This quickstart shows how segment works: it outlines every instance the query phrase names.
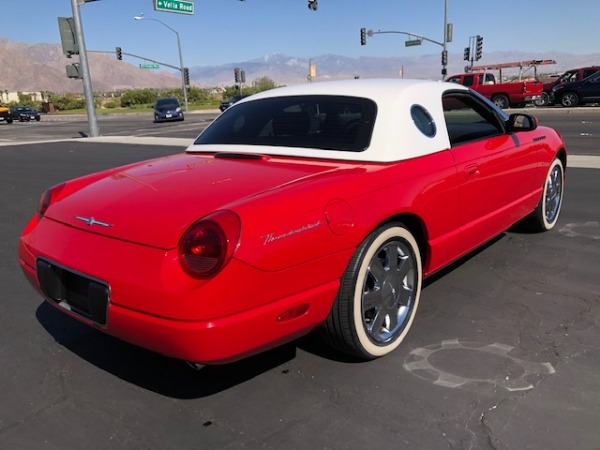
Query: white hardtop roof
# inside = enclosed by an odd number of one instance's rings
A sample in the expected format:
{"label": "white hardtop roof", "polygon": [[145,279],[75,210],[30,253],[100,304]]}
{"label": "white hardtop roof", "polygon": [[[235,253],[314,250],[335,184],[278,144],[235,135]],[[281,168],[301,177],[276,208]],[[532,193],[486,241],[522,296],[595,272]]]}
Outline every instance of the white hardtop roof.
{"label": "white hardtop roof", "polygon": [[[403,160],[434,153],[450,147],[449,138],[446,128],[441,99],[444,92],[450,90],[469,90],[465,87],[454,83],[419,80],[397,79],[359,79],[351,80],[316,82],[274,89],[253,95],[238,102],[232,108],[240,104],[266,98],[285,96],[318,95],[351,96],[372,99],[377,105],[377,115],[369,148],[361,152],[337,151],[308,148],[276,147],[261,148],[261,152],[273,155],[292,156],[355,161],[388,162]],[[415,125],[411,115],[411,108],[415,105],[420,105],[429,113],[436,127],[436,134],[431,137],[425,136]],[[256,147],[251,145],[192,145],[186,150],[192,152],[210,151],[215,152],[257,153]]]}

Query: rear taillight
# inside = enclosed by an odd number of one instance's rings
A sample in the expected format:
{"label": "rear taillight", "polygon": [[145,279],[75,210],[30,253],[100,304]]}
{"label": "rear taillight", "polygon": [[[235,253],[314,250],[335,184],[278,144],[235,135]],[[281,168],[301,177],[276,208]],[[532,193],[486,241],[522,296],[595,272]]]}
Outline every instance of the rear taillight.
{"label": "rear taillight", "polygon": [[38,215],[38,219],[42,218],[46,212],[48,208],[57,198],[59,194],[65,187],[65,183],[61,183],[46,190],[41,196],[38,205],[37,213]]}
{"label": "rear taillight", "polygon": [[179,242],[179,259],[182,267],[188,275],[197,278],[209,278],[220,272],[230,260],[239,242],[241,230],[241,225],[239,217],[231,211],[219,211],[196,222],[186,230]]}

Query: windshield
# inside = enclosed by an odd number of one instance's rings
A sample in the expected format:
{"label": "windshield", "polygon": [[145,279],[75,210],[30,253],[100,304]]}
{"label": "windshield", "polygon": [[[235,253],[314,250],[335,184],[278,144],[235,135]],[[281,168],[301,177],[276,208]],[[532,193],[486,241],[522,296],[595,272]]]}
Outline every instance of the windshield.
{"label": "windshield", "polygon": [[362,98],[321,95],[317,96],[299,96],[279,97],[256,100],[238,104],[234,107],[227,110],[196,139],[195,144],[233,144],[298,147],[359,152],[365,150],[369,145],[376,115],[377,107],[373,101]]}
{"label": "windshield", "polygon": [[156,107],[178,107],[179,103],[177,99],[173,98],[168,98],[164,99],[158,99],[156,103]]}

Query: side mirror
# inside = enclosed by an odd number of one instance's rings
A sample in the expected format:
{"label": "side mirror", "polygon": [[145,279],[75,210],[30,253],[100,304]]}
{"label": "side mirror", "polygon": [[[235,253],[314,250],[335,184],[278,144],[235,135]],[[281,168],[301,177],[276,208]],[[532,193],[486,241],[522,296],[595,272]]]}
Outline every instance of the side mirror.
{"label": "side mirror", "polygon": [[508,124],[509,130],[514,132],[525,131],[531,131],[536,129],[538,125],[538,120],[533,116],[528,114],[518,113],[514,113],[509,116]]}

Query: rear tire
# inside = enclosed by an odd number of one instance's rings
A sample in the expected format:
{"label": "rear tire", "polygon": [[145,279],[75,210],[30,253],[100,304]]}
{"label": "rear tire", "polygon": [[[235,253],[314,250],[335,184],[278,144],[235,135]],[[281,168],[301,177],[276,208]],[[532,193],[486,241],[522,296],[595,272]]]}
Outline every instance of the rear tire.
{"label": "rear tire", "polygon": [[550,99],[549,95],[545,92],[543,92],[539,98],[534,101],[534,104],[539,107],[541,107],[548,106],[550,103]]}
{"label": "rear tire", "polygon": [[355,357],[367,360],[374,359],[389,353],[398,347],[410,329],[416,313],[420,297],[422,278],[421,257],[418,244],[412,234],[401,223],[391,223],[382,226],[374,231],[360,244],[352,258],[342,278],[340,290],[328,317],[322,327],[325,339],[334,348]]}
{"label": "rear tire", "polygon": [[492,98],[492,102],[497,106],[502,109],[506,109],[510,107],[510,103],[508,98],[506,95],[500,94],[498,95],[497,95]]}
{"label": "rear tire", "polygon": [[573,107],[578,105],[579,103],[579,98],[577,94],[573,92],[567,92],[562,95],[560,100],[562,105],[565,107]]}

